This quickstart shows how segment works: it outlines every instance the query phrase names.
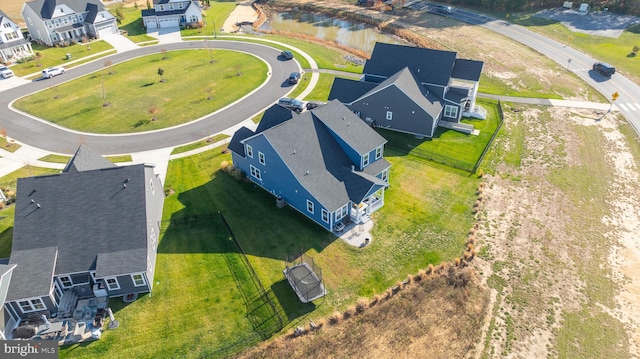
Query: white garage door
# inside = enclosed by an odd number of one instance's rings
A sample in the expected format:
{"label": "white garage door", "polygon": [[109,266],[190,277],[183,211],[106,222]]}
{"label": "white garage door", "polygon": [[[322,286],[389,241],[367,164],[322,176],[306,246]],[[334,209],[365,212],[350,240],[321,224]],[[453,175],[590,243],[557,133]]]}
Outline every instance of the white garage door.
{"label": "white garage door", "polygon": [[115,33],[115,30],[113,25],[111,25],[107,26],[98,28],[98,33],[101,38]]}
{"label": "white garage door", "polygon": [[156,29],[157,25],[156,20],[154,19],[152,20],[147,20],[147,22],[145,24],[148,30],[149,29]]}
{"label": "white garage door", "polygon": [[159,24],[160,28],[174,27],[178,27],[179,26],[179,22],[178,18],[175,18],[171,19],[161,19],[159,20]]}

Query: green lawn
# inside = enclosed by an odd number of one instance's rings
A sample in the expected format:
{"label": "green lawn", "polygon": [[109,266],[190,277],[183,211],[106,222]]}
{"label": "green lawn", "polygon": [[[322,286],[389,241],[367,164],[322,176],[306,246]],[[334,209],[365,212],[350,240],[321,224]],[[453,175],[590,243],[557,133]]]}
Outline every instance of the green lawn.
{"label": "green lawn", "polygon": [[188,36],[214,36],[214,23],[215,25],[216,35],[220,35],[223,33],[220,31],[223,26],[226,19],[228,18],[230,13],[236,8],[237,4],[235,1],[210,1],[210,7],[204,11],[205,15],[204,19],[205,26],[199,29],[185,29],[181,30],[181,34],[183,37]]}
{"label": "green lawn", "polygon": [[[111,50],[115,51],[111,45],[104,41],[99,40],[90,42],[85,44],[81,43],[66,47],[47,47],[35,44],[32,44],[33,52],[37,54],[40,53],[41,57],[21,64],[17,64],[11,67],[16,76],[25,76],[34,73],[39,72],[43,69],[48,67],[60,65],[67,67],[71,67],[75,64],[66,65],[69,61],[76,60],[88,57],[104,51]],[[71,54],[71,60],[66,60],[66,54]]]}
{"label": "green lawn", "polygon": [[[16,108],[64,127],[82,131],[98,133],[116,133],[139,132],[164,128],[188,122],[215,111],[235,101],[254,89],[266,80],[267,70],[265,63],[251,55],[223,50],[185,50],[162,53],[134,59],[46,90],[16,101]],[[110,106],[103,106],[102,89],[103,80],[106,99]],[[159,67],[164,69],[163,82],[157,72]]]}
{"label": "green lawn", "polygon": [[68,162],[71,158],[70,156],[58,155],[54,154],[50,154],[45,156],[38,159],[40,161],[55,163],[68,163]]}
{"label": "green lawn", "polygon": [[6,135],[4,136],[0,136],[0,148],[2,148],[2,149],[10,152],[14,152],[20,148],[22,146],[12,141],[14,140],[7,141],[5,137],[6,137]]}
{"label": "green lawn", "polygon": [[140,1],[138,4],[138,10],[134,7],[123,7],[120,5],[113,5],[108,8],[112,14],[116,15],[118,8],[121,8],[122,13],[124,16],[119,25],[119,29],[123,30],[127,32],[127,38],[136,43],[152,41],[158,41],[154,38],[146,35],[146,30],[143,26],[143,22],[141,16],[141,10],[147,7],[144,2]]}
{"label": "green lawn", "polygon": [[343,78],[340,76],[336,76],[331,74],[321,73],[318,82],[313,91],[303,100],[310,100],[327,101],[333,82],[336,77]]}
{"label": "green lawn", "polygon": [[212,136],[206,139],[186,145],[174,148],[171,154],[175,154],[182,153],[186,152],[212,144],[230,137],[225,134],[217,134],[219,135]]}

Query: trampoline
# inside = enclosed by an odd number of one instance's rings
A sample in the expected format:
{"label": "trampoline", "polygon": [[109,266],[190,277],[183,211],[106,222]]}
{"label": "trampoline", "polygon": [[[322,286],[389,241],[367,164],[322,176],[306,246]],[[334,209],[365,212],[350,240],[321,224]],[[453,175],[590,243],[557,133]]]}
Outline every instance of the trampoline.
{"label": "trampoline", "polygon": [[302,303],[307,303],[326,295],[326,290],[323,285],[322,281],[307,262],[302,262],[291,267],[288,266],[284,271],[285,276]]}

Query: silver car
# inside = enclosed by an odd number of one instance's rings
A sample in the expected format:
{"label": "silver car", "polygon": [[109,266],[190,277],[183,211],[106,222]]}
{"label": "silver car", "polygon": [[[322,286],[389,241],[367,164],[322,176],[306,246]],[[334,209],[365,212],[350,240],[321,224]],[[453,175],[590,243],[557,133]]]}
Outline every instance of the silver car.
{"label": "silver car", "polygon": [[42,78],[48,79],[58,75],[63,74],[65,73],[65,69],[60,66],[56,66],[58,67],[53,67],[42,70]]}
{"label": "silver car", "polygon": [[0,74],[4,79],[14,76],[14,74],[12,70],[5,66],[0,66]]}

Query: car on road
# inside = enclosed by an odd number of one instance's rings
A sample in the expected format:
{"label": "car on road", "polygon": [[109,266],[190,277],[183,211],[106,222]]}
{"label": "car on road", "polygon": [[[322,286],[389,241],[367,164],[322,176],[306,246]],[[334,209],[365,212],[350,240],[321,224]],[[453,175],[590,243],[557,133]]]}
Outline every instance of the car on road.
{"label": "car on road", "polygon": [[58,67],[53,67],[42,70],[42,78],[48,79],[58,75],[64,74],[65,73],[65,69],[60,66],[56,66]]}
{"label": "car on road", "polygon": [[287,60],[291,60],[294,57],[292,52],[290,51],[282,51],[280,55],[283,59]]}
{"label": "car on road", "polygon": [[323,106],[327,103],[326,102],[318,101],[308,101],[305,106],[306,109],[309,110],[315,109],[315,108]]}
{"label": "car on road", "polygon": [[451,6],[442,5],[438,5],[436,8],[436,11],[440,13],[447,14],[452,14],[454,10]]}
{"label": "car on road", "polygon": [[593,65],[593,70],[607,77],[611,77],[615,72],[615,67],[607,63],[599,62],[598,62]]}
{"label": "car on road", "polygon": [[301,74],[298,72],[292,72],[289,77],[287,81],[291,84],[297,84],[299,81],[301,77]]}
{"label": "car on road", "polygon": [[14,74],[12,70],[5,66],[1,66],[0,64],[0,74],[4,79],[14,76]]}
{"label": "car on road", "polygon": [[281,106],[297,112],[301,112],[304,108],[303,102],[299,100],[294,98],[283,97],[276,103]]}

